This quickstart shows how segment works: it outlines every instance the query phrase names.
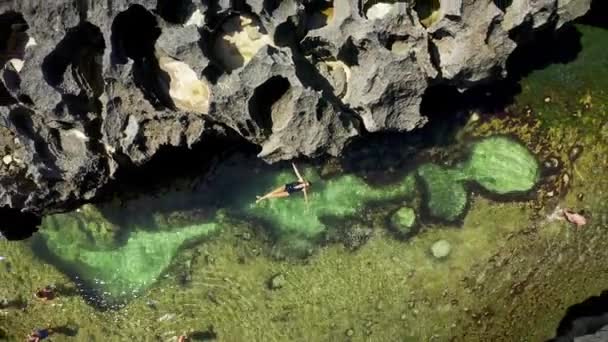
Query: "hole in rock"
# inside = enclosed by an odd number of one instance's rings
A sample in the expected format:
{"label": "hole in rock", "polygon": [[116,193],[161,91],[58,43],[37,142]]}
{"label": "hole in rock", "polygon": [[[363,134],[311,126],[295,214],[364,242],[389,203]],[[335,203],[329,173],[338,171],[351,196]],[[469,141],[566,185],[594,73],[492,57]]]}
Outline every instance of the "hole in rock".
{"label": "hole in rock", "polygon": [[307,30],[313,30],[321,28],[327,25],[334,17],[334,12],[333,1],[322,1],[315,1],[308,3],[305,7],[306,18],[305,20]]}
{"label": "hole in rock", "polygon": [[0,224],[0,234],[9,240],[23,240],[32,236],[33,233],[37,231],[39,226],[41,223],[41,217],[32,213],[22,212],[21,210],[4,206],[5,207],[0,207],[0,217],[2,217],[2,221]]}
{"label": "hole in rock", "polygon": [[441,14],[440,1],[438,0],[416,0],[415,9],[417,13],[421,23],[425,27],[430,27],[434,23],[440,19]]}
{"label": "hole in rock", "polygon": [[409,35],[401,35],[383,34],[379,35],[379,40],[384,47],[388,50],[398,55],[406,55],[411,51],[408,48],[408,41]]}
{"label": "hole in rock", "polygon": [[133,77],[135,84],[142,92],[146,100],[158,110],[165,108],[176,108],[170,96],[167,87],[171,80],[169,75],[160,68],[155,52],[155,43],[161,33],[156,17],[142,6],[135,4],[117,15],[112,25],[112,33],[111,37],[112,49],[111,59],[114,64],[125,64],[130,59],[134,60],[133,71]]}
{"label": "hole in rock", "polygon": [[338,53],[337,59],[343,61],[346,65],[351,66],[359,65],[358,62],[358,49],[353,41],[352,37],[349,37],[344,45],[340,49]]}
{"label": "hole in rock", "polygon": [[0,64],[3,65],[8,61],[12,59],[23,60],[25,47],[29,39],[29,37],[26,32],[30,28],[20,12],[9,11],[0,14]]}
{"label": "hole in rock", "polygon": [[258,126],[267,134],[271,133],[273,123],[272,120],[272,105],[284,95],[290,87],[290,83],[286,78],[279,76],[273,76],[255,89],[253,94],[248,103],[249,114]]}
{"label": "hole in rock", "polygon": [[136,4],[130,6],[128,9],[118,14],[114,20],[111,27],[112,61],[115,64],[127,64],[127,58],[130,58],[137,62],[146,57],[150,57],[154,55],[154,46],[156,41],[161,34],[161,30],[154,15],[140,5]]}
{"label": "hole in rock", "polygon": [[506,12],[507,8],[512,5],[512,0],[493,0],[494,3],[501,11]]}
{"label": "hole in rock", "polygon": [[65,37],[61,40],[57,46],[44,60],[42,64],[42,69],[45,80],[50,85],[55,87],[60,85],[63,81],[65,73],[70,66],[72,74],[80,89],[86,92],[91,93],[96,97],[100,96],[103,91],[104,84],[102,74],[102,64],[101,59],[106,46],[101,30],[96,26],[86,21],[80,23],[78,26],[68,29]]}
{"label": "hole in rock", "polygon": [[573,341],[576,337],[593,334],[603,327],[608,325],[608,290],[604,290],[599,296],[593,296],[580,303],[574,304],[568,308],[565,315],[560,322],[557,329],[555,338],[549,341],[558,342],[565,342]]}
{"label": "hole in rock", "polygon": [[156,11],[165,21],[176,24],[183,24],[187,22],[194,12],[196,8],[192,0],[157,0]]}
{"label": "hole in rock", "polygon": [[260,49],[267,45],[274,46],[274,42],[262,25],[258,19],[250,15],[235,15],[227,18],[216,30],[214,34],[212,55],[228,73],[247,64],[255,55]]}

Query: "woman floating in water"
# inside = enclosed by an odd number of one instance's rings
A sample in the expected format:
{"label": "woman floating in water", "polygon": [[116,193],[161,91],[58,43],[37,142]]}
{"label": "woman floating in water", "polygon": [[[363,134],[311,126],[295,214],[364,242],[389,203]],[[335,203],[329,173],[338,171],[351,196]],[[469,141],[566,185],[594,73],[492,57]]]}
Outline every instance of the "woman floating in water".
{"label": "woman floating in water", "polygon": [[298,182],[292,182],[284,185],[263,196],[257,196],[256,204],[257,203],[265,199],[286,197],[291,195],[293,193],[303,191],[306,203],[308,203],[307,194],[307,190],[311,185],[311,183],[303,179],[298,170],[296,166],[292,163],[293,168],[295,173],[298,178]]}

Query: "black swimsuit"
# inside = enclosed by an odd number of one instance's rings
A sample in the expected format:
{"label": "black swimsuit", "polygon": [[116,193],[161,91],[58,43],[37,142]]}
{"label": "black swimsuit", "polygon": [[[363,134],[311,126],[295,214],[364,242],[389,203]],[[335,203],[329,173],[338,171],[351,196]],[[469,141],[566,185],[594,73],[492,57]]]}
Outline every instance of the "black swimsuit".
{"label": "black swimsuit", "polygon": [[294,182],[286,184],[285,185],[285,191],[290,194],[304,190],[303,189],[303,187],[299,188],[296,187],[300,185],[300,183],[298,182]]}

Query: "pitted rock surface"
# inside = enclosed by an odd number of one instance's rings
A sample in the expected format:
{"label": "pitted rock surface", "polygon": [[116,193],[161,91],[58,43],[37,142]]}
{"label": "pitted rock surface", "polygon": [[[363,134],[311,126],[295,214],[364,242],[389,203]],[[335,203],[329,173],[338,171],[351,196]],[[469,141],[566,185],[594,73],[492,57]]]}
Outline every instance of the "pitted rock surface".
{"label": "pitted rock surface", "polygon": [[[0,165],[0,207],[39,214],[62,209],[93,197],[124,163],[140,165],[149,161],[162,146],[190,147],[209,135],[235,135],[261,147],[259,157],[271,162],[302,156],[338,155],[353,137],[369,132],[414,130],[428,121],[420,112],[421,99],[428,88],[442,83],[463,89],[506,76],[505,62],[518,44],[508,33],[518,29],[518,36],[532,35],[537,28],[556,28],[586,13],[591,0],[494,1],[490,0],[425,0],[390,3],[343,0],[276,1],[246,0],[241,2],[184,0],[40,1],[15,0],[0,3],[1,102],[0,109],[2,156],[11,155],[11,163]],[[223,50],[232,51],[229,68]],[[189,102],[186,94],[201,95],[210,93]],[[174,62],[170,67],[159,65],[159,61]],[[197,110],[184,110],[193,104]]]}

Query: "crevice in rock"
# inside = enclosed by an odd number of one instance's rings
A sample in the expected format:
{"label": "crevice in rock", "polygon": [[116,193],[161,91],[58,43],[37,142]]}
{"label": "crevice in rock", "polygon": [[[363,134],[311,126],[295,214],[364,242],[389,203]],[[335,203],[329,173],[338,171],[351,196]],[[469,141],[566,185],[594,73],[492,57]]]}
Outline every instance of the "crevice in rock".
{"label": "crevice in rock", "polygon": [[0,106],[9,106],[18,103],[18,102],[11,94],[4,85],[0,81]]}
{"label": "crevice in rock", "polygon": [[14,11],[8,11],[0,14],[0,66],[2,66],[9,60],[13,59],[24,60],[24,55],[25,47],[29,39],[29,37],[26,32],[29,28],[29,27],[22,14]]}
{"label": "crevice in rock", "polygon": [[48,138],[41,136],[32,119],[32,116],[36,114],[33,111],[23,107],[18,107],[13,109],[12,109],[8,116],[8,119],[18,133],[30,139],[34,142],[34,149],[37,154],[49,168],[51,173],[47,174],[52,178],[56,176],[52,173],[57,169],[55,156],[51,153]]}
{"label": "crevice in rock", "polygon": [[101,59],[106,47],[102,32],[98,27],[88,22],[84,21],[75,27],[68,29],[66,36],[62,39],[54,50],[43,60],[42,69],[45,81],[50,85],[54,87],[60,86],[64,79],[64,74],[70,66],[74,78],[80,89],[95,98],[99,97],[103,92],[104,83],[102,73],[102,66]]}
{"label": "crevice in rock", "polygon": [[192,15],[196,9],[196,7],[192,0],[157,0],[156,11],[159,15],[162,18],[168,22],[175,24],[185,24]]}
{"label": "crevice in rock", "polygon": [[334,12],[333,1],[317,0],[319,1],[311,1],[305,4],[305,12],[306,16],[305,21],[305,25],[307,30],[312,30],[319,29],[327,25],[332,20],[334,16]]}
{"label": "crevice in rock", "polygon": [[432,39],[429,38],[427,48],[428,46],[428,52],[430,57],[430,61],[433,66],[438,73],[438,78],[441,78],[442,73],[441,68],[441,62],[439,50],[437,46]]}
{"label": "crevice in rock", "polygon": [[268,14],[272,15],[273,12],[280,6],[281,2],[281,0],[264,0],[263,3],[263,8]]}
{"label": "crevice in rock", "polygon": [[352,37],[349,37],[344,45],[340,49],[337,56],[337,59],[343,62],[350,67],[357,65],[359,65],[358,54],[358,50],[356,46],[353,41]]}
{"label": "crevice in rock", "polygon": [[76,0],[76,4],[78,9],[79,14],[79,18],[81,22],[86,21],[88,16],[89,4],[89,0]]}
{"label": "crevice in rock", "polygon": [[111,38],[112,48],[111,59],[113,64],[126,64],[129,58],[134,61],[133,70],[133,77],[135,84],[142,92],[147,101],[151,103],[158,111],[165,108],[176,109],[174,104],[165,85],[170,84],[170,79],[167,73],[161,70],[155,52],[155,44],[161,33],[156,17],[142,6],[135,4],[117,15],[113,22]]}
{"label": "crevice in rock", "polygon": [[387,50],[399,55],[406,55],[410,53],[408,49],[408,44],[409,35],[399,35],[389,34],[384,32],[378,35],[379,41],[383,47]]}
{"label": "crevice in rock", "polygon": [[128,57],[136,62],[140,62],[145,58],[149,58],[154,55],[155,45],[156,41],[161,34],[161,30],[154,15],[140,5],[136,4],[130,6],[128,9],[118,14],[113,21],[111,31],[111,39],[112,51],[111,56],[113,64],[126,64]]}
{"label": "crevice in rock", "polygon": [[593,296],[588,298],[582,302],[573,305],[568,308],[563,318],[562,318],[556,331],[556,336],[549,341],[554,342],[570,342],[576,337],[593,334],[604,326],[608,325],[608,290],[604,290],[599,296]]}
{"label": "crevice in rock", "polygon": [[440,18],[441,12],[440,0],[416,0],[415,7],[414,7],[418,15],[420,21],[423,26],[428,28]]}
{"label": "crevice in rock", "polygon": [[265,135],[271,135],[273,123],[272,120],[272,105],[284,95],[288,91],[290,84],[286,78],[279,76],[273,76],[266,81],[254,90],[254,92],[248,103],[248,108],[250,116],[256,122],[257,126],[261,128]]}
{"label": "crevice in rock", "polygon": [[506,12],[507,8],[510,6],[511,6],[513,0],[493,0],[494,3],[501,11]]}
{"label": "crevice in rock", "polygon": [[32,236],[34,232],[38,231],[41,221],[41,217],[33,213],[23,212],[17,209],[4,206],[0,208],[0,217],[2,217],[0,224],[0,239],[3,235],[7,240],[23,240]]}

